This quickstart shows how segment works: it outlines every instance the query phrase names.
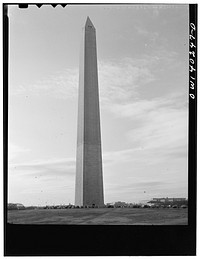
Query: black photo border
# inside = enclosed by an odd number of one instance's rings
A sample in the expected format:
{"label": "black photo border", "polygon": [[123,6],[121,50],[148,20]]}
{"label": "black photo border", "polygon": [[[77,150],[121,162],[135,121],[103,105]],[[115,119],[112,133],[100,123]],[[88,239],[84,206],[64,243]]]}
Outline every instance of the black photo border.
{"label": "black photo border", "polygon": [[[7,15],[7,6],[13,4],[2,4],[3,16],[3,145],[4,167],[4,255],[7,256],[102,256],[145,256],[192,255],[196,255],[196,206],[197,174],[197,4],[189,4],[189,33],[188,37],[189,43],[189,51],[195,50],[195,54],[188,53],[190,62],[188,65],[190,79],[189,84],[189,139],[188,146],[189,150],[188,165],[188,205],[188,225],[166,226],[129,226],[119,226],[103,225],[99,226],[85,225],[81,226],[77,225],[25,225],[11,224],[7,223],[7,195],[8,179],[7,175],[8,167],[8,73],[8,63],[9,51],[8,47],[9,41],[9,19]],[[28,5],[36,5],[41,8],[42,3],[24,3],[19,6],[21,8],[28,8]],[[57,5],[58,3],[55,4],[49,3],[49,5]],[[63,7],[67,5],[62,3]]]}

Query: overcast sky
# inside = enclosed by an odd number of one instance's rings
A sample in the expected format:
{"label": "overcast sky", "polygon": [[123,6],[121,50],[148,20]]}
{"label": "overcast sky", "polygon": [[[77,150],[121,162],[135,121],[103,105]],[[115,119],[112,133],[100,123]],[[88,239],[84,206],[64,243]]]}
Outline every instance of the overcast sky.
{"label": "overcast sky", "polygon": [[96,28],[99,80],[102,144],[104,189],[105,203],[117,201],[140,202],[148,200],[154,197],[187,197],[188,164],[187,160],[188,152],[188,36],[188,5],[131,5],[127,6],[107,5],[78,5],[54,8],[44,4],[40,9],[35,6],[31,6],[27,9],[19,9],[14,5],[9,7],[9,134],[9,167],[8,196],[9,202],[18,202],[27,205],[64,204],[74,203],[75,189],[75,170],[78,102],[78,77],[79,55],[82,28],[88,15]]}

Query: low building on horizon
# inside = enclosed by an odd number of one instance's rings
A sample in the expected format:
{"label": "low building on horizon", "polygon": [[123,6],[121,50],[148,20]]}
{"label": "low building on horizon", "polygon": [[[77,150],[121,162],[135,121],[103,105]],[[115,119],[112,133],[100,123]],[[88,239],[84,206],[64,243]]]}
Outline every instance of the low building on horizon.
{"label": "low building on horizon", "polygon": [[151,204],[154,205],[188,205],[188,201],[187,198],[171,198],[165,197],[167,198],[154,198],[151,200],[147,202]]}
{"label": "low building on horizon", "polygon": [[23,204],[19,203],[8,203],[7,208],[9,210],[24,210],[25,208],[25,206]]}

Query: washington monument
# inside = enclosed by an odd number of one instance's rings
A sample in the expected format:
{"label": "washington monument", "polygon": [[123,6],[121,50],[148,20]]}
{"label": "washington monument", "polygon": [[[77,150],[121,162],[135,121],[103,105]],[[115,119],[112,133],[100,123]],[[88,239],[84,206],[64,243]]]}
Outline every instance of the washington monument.
{"label": "washington monument", "polygon": [[102,168],[101,136],[100,123],[99,101],[98,82],[97,61],[96,40],[96,33],[95,28],[88,16],[84,29],[83,27],[83,36],[81,44],[79,72],[79,89],[78,112],[77,150],[76,161],[76,175],[75,198],[75,206],[89,206],[93,205],[100,206],[104,205],[103,183]]}

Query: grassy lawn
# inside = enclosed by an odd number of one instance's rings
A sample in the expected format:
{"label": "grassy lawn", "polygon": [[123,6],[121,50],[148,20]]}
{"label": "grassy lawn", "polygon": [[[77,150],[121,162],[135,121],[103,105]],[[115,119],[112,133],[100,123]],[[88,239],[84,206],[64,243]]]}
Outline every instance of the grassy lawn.
{"label": "grassy lawn", "polygon": [[187,225],[188,219],[188,209],[169,209],[135,208],[104,208],[94,209],[90,209],[50,209],[46,210],[42,209],[30,210],[12,210],[8,211],[8,222],[15,224],[73,224],[78,225],[76,224],[84,225],[82,224],[91,225]]}

